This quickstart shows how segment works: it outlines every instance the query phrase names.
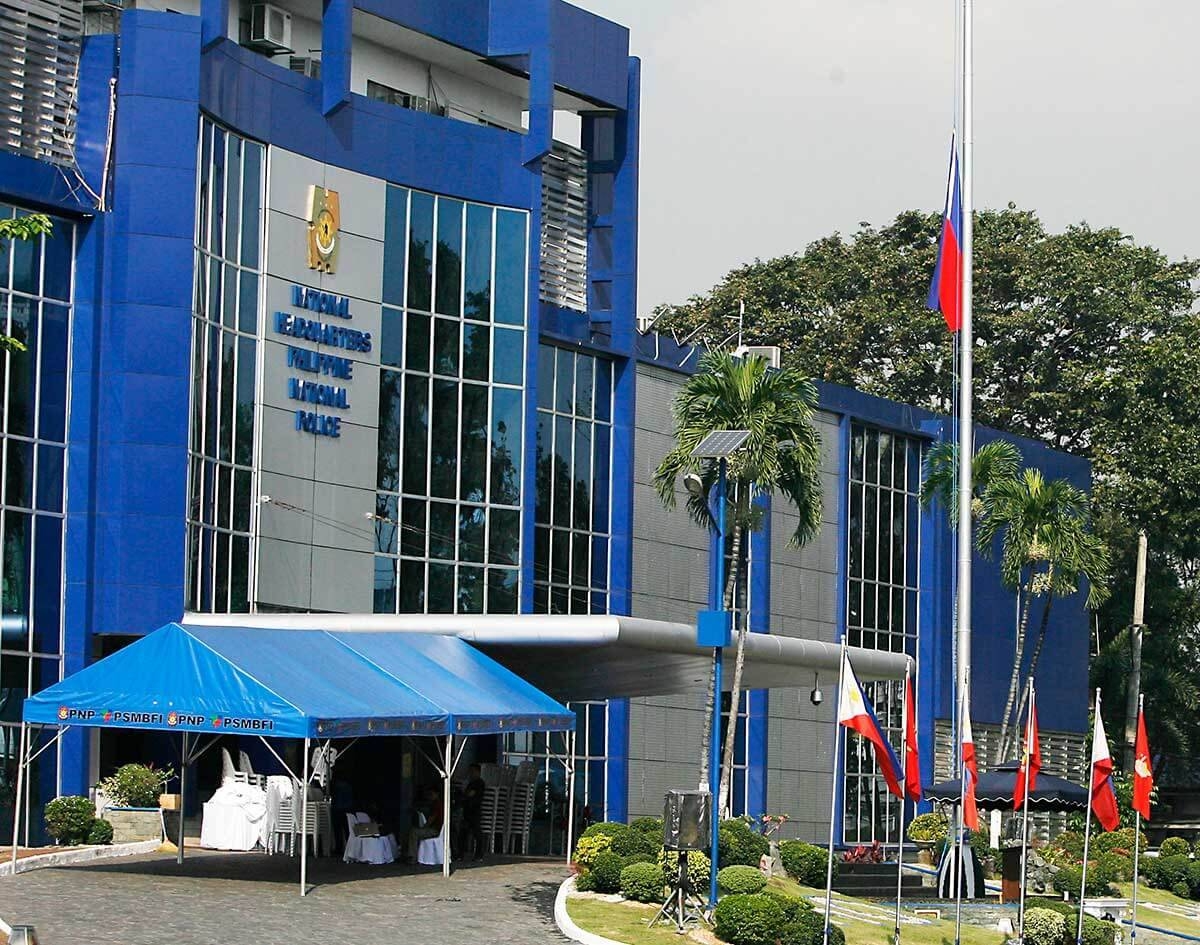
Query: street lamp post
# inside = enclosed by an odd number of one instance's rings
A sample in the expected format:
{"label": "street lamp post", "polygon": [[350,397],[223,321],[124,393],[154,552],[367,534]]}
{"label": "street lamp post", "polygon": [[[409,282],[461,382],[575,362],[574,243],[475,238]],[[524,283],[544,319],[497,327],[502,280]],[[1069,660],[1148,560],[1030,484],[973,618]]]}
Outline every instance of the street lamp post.
{"label": "street lamp post", "polygon": [[[723,430],[710,433],[692,450],[691,457],[699,459],[714,459],[718,461],[717,504],[717,529],[718,547],[716,565],[709,593],[710,609],[697,615],[697,645],[712,647],[714,687],[710,747],[709,785],[711,830],[709,908],[715,908],[718,896],[717,881],[720,813],[716,808],[719,793],[722,686],[722,650],[730,642],[731,630],[730,612],[724,607],[726,510],[727,506],[727,458],[743,445],[751,434],[744,430]],[[703,493],[699,483],[687,482],[689,490],[698,495]]]}

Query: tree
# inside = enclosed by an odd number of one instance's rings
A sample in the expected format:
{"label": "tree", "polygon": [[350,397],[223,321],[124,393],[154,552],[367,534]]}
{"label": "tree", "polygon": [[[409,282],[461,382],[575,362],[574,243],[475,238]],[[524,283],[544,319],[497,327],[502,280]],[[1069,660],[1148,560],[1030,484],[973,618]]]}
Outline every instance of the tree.
{"label": "tree", "polygon": [[[52,231],[52,220],[43,214],[28,214],[13,218],[0,219],[0,246],[13,240],[31,241],[43,234],[49,235]],[[22,341],[0,331],[0,350],[24,352],[27,348]]]}
{"label": "tree", "polygon": [[[951,522],[957,526],[958,514],[958,445],[951,442],[938,442],[925,451],[924,474],[919,498],[923,507],[930,508],[936,498],[947,509]],[[972,460],[972,518],[976,519],[983,514],[985,493],[989,486],[1001,480],[1014,478],[1020,466],[1021,454],[1015,446],[1006,441],[994,441],[977,449]]]}
{"label": "tree", "polygon": [[[1034,212],[1009,207],[976,213],[974,250],[975,414],[977,421],[1082,454],[1093,463],[1095,525],[1114,563],[1113,595],[1098,613],[1101,648],[1121,647],[1132,607],[1132,575],[1137,529],[1145,528],[1152,548],[1148,581],[1170,593],[1148,601],[1146,656],[1174,654],[1176,671],[1200,686],[1197,631],[1200,621],[1200,388],[1200,261],[1171,259],[1112,227],[1071,226],[1060,233],[1048,233]],[[659,306],[659,329],[698,339],[723,337],[741,299],[746,303],[745,342],[781,346],[788,364],[810,376],[948,414],[952,409],[953,350],[940,314],[924,308],[940,227],[939,215],[907,210],[881,229],[866,225],[848,237],[833,233],[796,253],[738,267],[712,289],[681,304]],[[1178,732],[1155,732],[1156,705],[1173,705],[1177,692],[1160,675],[1145,682],[1152,743],[1200,744],[1200,718],[1192,711],[1171,720]],[[1095,664],[1106,689],[1105,711],[1116,711],[1115,687],[1124,681],[1104,659]]]}
{"label": "tree", "polygon": [[1035,597],[1046,597],[1040,634],[1044,638],[1052,598],[1072,594],[1088,579],[1088,606],[1098,606],[1106,594],[1107,557],[1102,544],[1091,536],[1088,495],[1063,479],[1047,480],[1039,470],[1026,468],[1018,477],[1000,479],[990,484],[985,495],[976,539],[981,550],[989,551],[999,537],[1001,543],[1000,574],[1006,585],[1018,591],[1022,603],[1015,635],[1014,652],[1009,687],[993,762],[1000,763],[1008,756],[1010,722],[1020,710],[1017,704],[1025,662],[1024,653],[1030,610]]}
{"label": "tree", "polygon": [[[707,500],[719,478],[718,462],[691,456],[695,448],[713,430],[750,430],[750,439],[727,460],[727,476],[731,498],[727,524],[731,531],[730,552],[732,563],[723,593],[726,609],[731,609],[739,582],[744,580],[743,560],[746,534],[762,519],[756,500],[779,493],[794,507],[799,521],[789,541],[796,548],[815,537],[821,524],[820,438],[812,420],[817,400],[814,385],[796,368],[771,369],[765,360],[755,357],[739,358],[718,349],[703,355],[697,372],[684,385],[674,402],[675,445],[655,471],[655,484],[665,508],[674,509],[679,477],[693,472],[701,477],[703,495],[688,495],[687,510],[694,522],[711,531],[716,526]],[[723,810],[728,795],[748,622],[742,606],[738,628],[728,735],[725,742],[718,811]],[[710,674],[701,760],[701,783],[707,782],[715,680]]]}

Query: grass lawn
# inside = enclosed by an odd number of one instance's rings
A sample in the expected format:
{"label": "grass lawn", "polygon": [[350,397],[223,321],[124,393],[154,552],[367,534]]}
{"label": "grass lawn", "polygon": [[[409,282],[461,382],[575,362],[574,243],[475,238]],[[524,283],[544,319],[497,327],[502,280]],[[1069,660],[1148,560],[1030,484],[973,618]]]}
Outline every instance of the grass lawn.
{"label": "grass lawn", "polygon": [[[1165,890],[1153,889],[1141,883],[1138,890],[1139,905],[1138,916],[1139,926],[1150,925],[1191,935],[1200,935],[1200,903],[1180,898]],[[1192,913],[1193,919],[1182,916],[1173,911],[1146,907],[1149,905],[1161,905],[1188,910]],[[1117,884],[1121,898],[1132,898],[1132,883]]]}
{"label": "grass lawn", "polygon": [[651,929],[646,926],[657,911],[657,907],[648,905],[605,902],[601,900],[577,897],[567,899],[567,911],[573,921],[583,929],[629,945],[680,945],[680,941],[688,941],[677,934],[672,924],[657,925]]}

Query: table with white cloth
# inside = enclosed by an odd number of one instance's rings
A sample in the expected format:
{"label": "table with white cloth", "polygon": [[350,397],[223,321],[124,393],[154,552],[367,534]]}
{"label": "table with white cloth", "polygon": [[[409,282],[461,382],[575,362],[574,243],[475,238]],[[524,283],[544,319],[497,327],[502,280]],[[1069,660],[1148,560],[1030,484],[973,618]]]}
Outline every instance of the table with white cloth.
{"label": "table with white cloth", "polygon": [[200,844],[203,848],[233,851],[249,851],[263,843],[266,824],[266,792],[260,788],[248,784],[226,781],[203,806]]}

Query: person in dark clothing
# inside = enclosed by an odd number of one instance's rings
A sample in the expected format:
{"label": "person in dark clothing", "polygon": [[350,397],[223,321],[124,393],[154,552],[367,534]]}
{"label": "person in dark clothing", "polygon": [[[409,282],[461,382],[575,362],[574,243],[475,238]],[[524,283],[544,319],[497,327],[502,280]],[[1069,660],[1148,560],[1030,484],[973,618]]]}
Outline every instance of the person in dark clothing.
{"label": "person in dark clothing", "polygon": [[468,836],[474,840],[474,860],[480,860],[486,851],[482,827],[482,810],[486,786],[481,776],[481,766],[476,763],[469,767],[469,778],[462,795],[463,825],[460,846],[465,854],[466,848],[465,842]]}

